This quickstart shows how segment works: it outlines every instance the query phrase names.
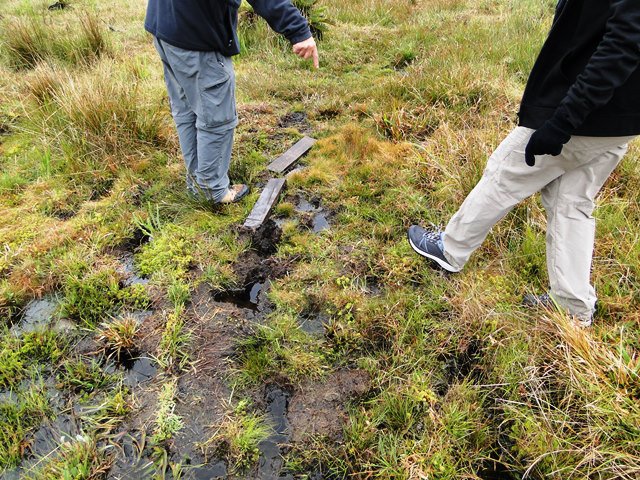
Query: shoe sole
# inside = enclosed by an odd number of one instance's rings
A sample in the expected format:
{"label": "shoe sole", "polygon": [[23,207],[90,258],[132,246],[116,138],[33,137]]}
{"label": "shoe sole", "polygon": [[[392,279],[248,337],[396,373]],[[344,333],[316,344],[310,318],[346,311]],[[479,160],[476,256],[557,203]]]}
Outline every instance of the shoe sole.
{"label": "shoe sole", "polygon": [[424,252],[417,247],[412,241],[410,237],[408,237],[408,241],[415,252],[424,257],[436,263],[439,267],[448,272],[453,273],[457,273],[461,271],[455,268],[448,263],[439,258]]}

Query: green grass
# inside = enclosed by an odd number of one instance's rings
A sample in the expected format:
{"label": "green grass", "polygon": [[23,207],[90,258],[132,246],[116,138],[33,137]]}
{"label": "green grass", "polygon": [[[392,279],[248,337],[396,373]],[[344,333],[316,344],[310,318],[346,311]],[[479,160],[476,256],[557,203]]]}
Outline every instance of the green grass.
{"label": "green grass", "polygon": [[[640,150],[636,142],[600,197],[593,277],[600,299],[596,325],[586,333],[572,330],[561,313],[529,312],[518,306],[523,293],[545,289],[544,212],[537,198],[526,201],[496,227],[462,274],[448,277],[430,269],[407,245],[404,231],[411,223],[444,224],[481,176],[487,157],[512,127],[526,78],[551,24],[554,0],[511,0],[318,0],[307,14],[323,33],[320,71],[290,54],[290,47],[245,8],[241,16],[242,54],[236,58],[240,123],[234,147],[232,180],[256,185],[265,179],[264,167],[305,133],[296,126],[280,128],[281,119],[290,112],[305,112],[318,144],[302,162],[307,168],[289,178],[287,198],[275,212],[286,221],[275,258],[290,265],[288,274],[274,281],[268,293],[274,311],[235,337],[229,368],[219,373],[232,392],[230,402],[258,396],[265,383],[283,383],[294,388],[327,378],[336,369],[361,367],[371,376],[370,392],[348,404],[349,419],[338,443],[319,436],[292,448],[287,457],[289,468],[302,478],[317,466],[333,479],[483,479],[496,463],[517,478],[584,479],[635,479],[640,473],[640,361],[640,230]],[[0,390],[13,396],[0,402],[0,470],[19,465],[31,434],[57,414],[47,404],[52,384],[82,413],[83,440],[71,439],[29,474],[34,478],[99,478],[110,468],[112,435],[127,416],[144,413],[137,391],[124,388],[121,375],[106,372],[104,353],[135,351],[143,344],[162,372],[152,389],[149,439],[159,476],[183,471],[182,459],[172,457],[172,445],[189,421],[177,412],[194,399],[180,387],[182,375],[200,375],[202,323],[224,321],[233,326],[237,317],[195,319],[202,292],[239,287],[235,264],[251,247],[239,228],[257,198],[255,190],[246,201],[214,210],[184,193],[184,169],[169,112],[160,62],[142,26],[144,7],[136,2],[78,2],[64,11],[48,12],[46,2],[6,1],[0,22],[0,317]],[[223,455],[237,471],[253,471],[258,442],[269,434],[259,403],[242,402],[208,431],[210,452]],[[80,355],[74,351],[77,335],[43,330],[17,337],[7,329],[20,320],[27,302],[51,293],[62,299],[59,314],[74,321],[97,344]],[[315,236],[295,212],[295,196],[320,199],[331,214],[331,230]],[[149,285],[126,286],[119,259],[124,250],[134,254],[136,272],[149,278]],[[319,317],[325,321],[326,336],[306,334],[300,327],[301,319]],[[150,324],[136,325],[128,314],[146,308],[156,312]]]}
{"label": "green grass", "polygon": [[230,408],[223,422],[215,427],[215,433],[203,445],[204,451],[225,451],[234,472],[241,473],[254,466],[259,456],[259,444],[273,433],[273,428],[267,424],[265,418],[249,411],[250,402],[242,399],[238,404]]}

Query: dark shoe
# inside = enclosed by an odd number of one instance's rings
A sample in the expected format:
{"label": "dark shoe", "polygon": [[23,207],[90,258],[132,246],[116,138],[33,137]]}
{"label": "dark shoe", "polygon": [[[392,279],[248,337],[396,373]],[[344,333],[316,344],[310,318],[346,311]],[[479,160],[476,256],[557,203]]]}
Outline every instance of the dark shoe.
{"label": "dark shoe", "polygon": [[533,294],[525,294],[522,300],[522,305],[526,307],[533,308],[540,308],[551,309],[555,307],[555,304],[549,293],[539,295]]}
{"label": "dark shoe", "polygon": [[456,273],[461,270],[452,265],[447,259],[444,254],[444,248],[441,236],[441,232],[437,231],[428,231],[416,225],[412,225],[408,231],[408,239],[411,246],[417,253],[433,262],[443,269],[449,272]]}
{"label": "dark shoe", "polygon": [[242,184],[237,184],[230,187],[225,195],[218,203],[223,204],[236,203],[244,197],[249,193],[249,186]]}

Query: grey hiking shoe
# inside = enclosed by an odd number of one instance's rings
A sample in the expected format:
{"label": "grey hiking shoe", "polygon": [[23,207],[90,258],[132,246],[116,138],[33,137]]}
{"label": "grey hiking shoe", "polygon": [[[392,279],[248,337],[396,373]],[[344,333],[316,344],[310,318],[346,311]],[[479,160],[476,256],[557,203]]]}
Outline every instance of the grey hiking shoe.
{"label": "grey hiking shoe", "polygon": [[[523,306],[531,308],[541,308],[549,310],[559,308],[549,293],[539,295],[533,294],[525,294],[522,301]],[[574,325],[580,328],[587,328],[591,326],[593,322],[593,316],[580,316],[568,313],[569,319]]]}
{"label": "grey hiking shoe", "polygon": [[433,262],[441,268],[452,273],[456,273],[461,270],[452,265],[447,259],[444,254],[444,249],[441,232],[437,231],[429,231],[417,225],[412,225],[408,231],[408,240],[411,246],[417,253]]}
{"label": "grey hiking shoe", "polygon": [[592,326],[593,322],[593,316],[585,317],[578,316],[574,315],[570,315],[570,319],[572,323],[576,326],[580,328],[588,328]]}
{"label": "grey hiking shoe", "polygon": [[247,185],[242,184],[234,185],[228,189],[225,195],[218,203],[223,204],[236,203],[244,197],[249,193],[249,189]]}

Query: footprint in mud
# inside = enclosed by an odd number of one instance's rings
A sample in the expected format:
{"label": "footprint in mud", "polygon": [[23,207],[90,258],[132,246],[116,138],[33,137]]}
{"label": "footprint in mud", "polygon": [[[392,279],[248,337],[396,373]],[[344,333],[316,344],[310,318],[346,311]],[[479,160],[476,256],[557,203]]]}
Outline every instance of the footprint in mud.
{"label": "footprint in mud", "polygon": [[278,127],[283,128],[296,128],[301,131],[305,132],[310,130],[311,126],[308,120],[307,112],[291,112],[284,115],[279,119],[278,123]]}

